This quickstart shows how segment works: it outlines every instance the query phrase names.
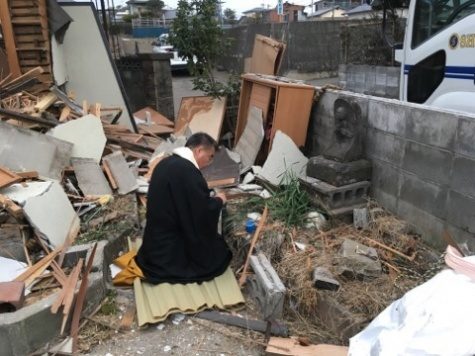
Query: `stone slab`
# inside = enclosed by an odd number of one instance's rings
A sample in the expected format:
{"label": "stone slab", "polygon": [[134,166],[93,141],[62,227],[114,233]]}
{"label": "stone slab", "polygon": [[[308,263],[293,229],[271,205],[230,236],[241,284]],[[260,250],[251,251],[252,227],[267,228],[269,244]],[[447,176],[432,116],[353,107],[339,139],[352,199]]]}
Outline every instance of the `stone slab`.
{"label": "stone slab", "polygon": [[335,278],[331,272],[325,267],[316,267],[313,272],[312,279],[314,286],[318,289],[322,289],[327,290],[336,291],[340,288],[340,284]]}
{"label": "stone slab", "polygon": [[94,159],[88,158],[72,158],[71,160],[80,189],[85,196],[91,196],[110,195],[112,194],[112,190],[100,166]]}
{"label": "stone slab", "polygon": [[118,187],[118,194],[124,195],[138,189],[138,185],[137,180],[127,163],[124,156],[120,150],[103,157],[103,161],[107,164]]}
{"label": "stone slab", "polygon": [[263,315],[264,319],[280,319],[282,316],[286,289],[276,272],[264,254],[258,254],[260,255],[250,257],[250,263],[255,275],[254,277],[248,280],[251,294],[257,301]]}
{"label": "stone slab", "polygon": [[56,180],[60,180],[63,169],[68,166],[73,147],[71,143],[27,129],[22,129],[0,121],[0,166],[4,166],[13,171],[25,172],[26,171],[37,171],[41,177]]}
{"label": "stone slab", "polygon": [[353,223],[355,228],[358,229],[367,229],[369,225],[369,213],[367,208],[356,208],[358,209],[353,209]]}
{"label": "stone slab", "polygon": [[90,114],[57,126],[49,131],[48,134],[55,138],[70,142],[74,145],[70,156],[78,158],[89,158],[93,159],[97,162],[100,162],[105,146],[107,140],[103,128],[100,118]]}
{"label": "stone slab", "polygon": [[373,248],[367,246],[350,239],[345,239],[339,251],[338,268],[341,274],[348,278],[371,279],[378,277],[381,273],[381,263],[379,259],[377,251]]}
{"label": "stone slab", "polygon": [[344,163],[327,159],[322,156],[318,156],[310,158],[307,167],[307,176],[313,177],[337,187],[354,183],[361,181],[366,181],[371,179],[372,171],[372,166],[370,162],[366,160],[361,160]]}

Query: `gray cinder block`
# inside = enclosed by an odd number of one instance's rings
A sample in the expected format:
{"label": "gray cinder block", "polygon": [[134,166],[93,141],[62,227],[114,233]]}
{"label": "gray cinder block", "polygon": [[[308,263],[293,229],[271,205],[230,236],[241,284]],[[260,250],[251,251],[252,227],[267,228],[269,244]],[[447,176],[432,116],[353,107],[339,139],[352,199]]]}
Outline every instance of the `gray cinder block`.
{"label": "gray cinder block", "polygon": [[250,292],[253,298],[255,298],[262,312],[264,319],[278,319],[282,317],[283,308],[285,293],[286,289],[276,272],[264,254],[258,254],[260,255],[250,257],[250,263],[255,275],[247,280],[250,282],[248,284]]}

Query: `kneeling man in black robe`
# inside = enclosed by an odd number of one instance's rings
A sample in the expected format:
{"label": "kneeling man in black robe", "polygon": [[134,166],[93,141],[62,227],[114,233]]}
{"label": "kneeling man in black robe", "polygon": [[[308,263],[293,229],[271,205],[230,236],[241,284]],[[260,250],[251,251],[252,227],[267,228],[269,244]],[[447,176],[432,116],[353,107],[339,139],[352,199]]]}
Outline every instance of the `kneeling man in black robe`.
{"label": "kneeling man in black robe", "polygon": [[186,283],[208,281],[224,273],[230,262],[232,255],[224,240],[217,232],[218,222],[221,210],[226,201],[225,195],[221,193],[211,196],[206,182],[200,170],[211,163],[217,147],[216,140],[204,133],[196,133],[189,138],[185,146],[174,150],[173,155],[162,160],[155,168],[150,182],[147,205],[147,220],[142,244],[136,256],[136,262],[144,274],[146,281],[155,284],[164,282],[173,283]]}

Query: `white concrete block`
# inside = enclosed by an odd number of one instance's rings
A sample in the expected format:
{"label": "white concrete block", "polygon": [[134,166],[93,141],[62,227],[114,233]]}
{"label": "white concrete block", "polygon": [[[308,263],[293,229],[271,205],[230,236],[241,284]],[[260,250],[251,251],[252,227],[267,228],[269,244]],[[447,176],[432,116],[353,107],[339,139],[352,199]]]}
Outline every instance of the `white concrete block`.
{"label": "white concrete block", "polygon": [[59,125],[48,132],[48,134],[54,137],[74,144],[71,156],[77,158],[89,158],[93,159],[99,163],[107,141],[100,118],[90,114],[78,119]]}
{"label": "white concrete block", "polygon": [[277,131],[274,138],[271,151],[268,156],[266,161],[263,166],[259,176],[274,185],[285,184],[284,180],[286,171],[289,171],[296,176],[302,178],[306,176],[306,166],[308,162],[308,158],[303,155],[290,137],[279,131]]}

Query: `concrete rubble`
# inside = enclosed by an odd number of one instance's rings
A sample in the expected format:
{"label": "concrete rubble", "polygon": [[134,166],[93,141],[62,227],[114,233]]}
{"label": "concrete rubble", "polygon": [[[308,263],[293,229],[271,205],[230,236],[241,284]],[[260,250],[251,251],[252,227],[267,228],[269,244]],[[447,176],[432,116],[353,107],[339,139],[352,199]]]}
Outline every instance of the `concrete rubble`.
{"label": "concrete rubble", "polygon": [[377,251],[373,248],[369,247],[350,239],[345,239],[340,250],[340,256],[338,262],[340,274],[350,278],[360,278],[364,279],[377,277],[382,273],[381,265]]}

